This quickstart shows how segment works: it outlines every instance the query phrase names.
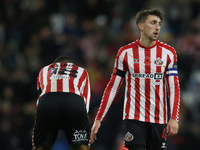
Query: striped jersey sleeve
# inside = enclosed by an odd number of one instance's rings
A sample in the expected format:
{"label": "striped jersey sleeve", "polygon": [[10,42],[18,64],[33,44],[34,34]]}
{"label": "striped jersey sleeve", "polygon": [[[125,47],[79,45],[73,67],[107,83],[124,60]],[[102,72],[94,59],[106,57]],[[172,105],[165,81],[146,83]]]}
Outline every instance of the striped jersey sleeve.
{"label": "striped jersey sleeve", "polygon": [[180,101],[180,89],[178,75],[178,68],[177,57],[176,52],[174,48],[171,48],[170,51],[168,59],[168,65],[166,69],[166,76],[168,92],[168,96],[170,108],[170,111],[171,119],[176,119],[174,120],[179,121],[179,117]]}
{"label": "striped jersey sleeve", "polygon": [[97,113],[97,115],[95,119],[102,121],[110,107],[118,92],[123,82],[126,71],[125,70],[125,64],[124,66],[123,61],[125,56],[123,50],[119,50],[119,52],[117,54],[115,61],[113,72],[111,75],[111,77],[109,83],[107,85],[103,95],[99,109]]}

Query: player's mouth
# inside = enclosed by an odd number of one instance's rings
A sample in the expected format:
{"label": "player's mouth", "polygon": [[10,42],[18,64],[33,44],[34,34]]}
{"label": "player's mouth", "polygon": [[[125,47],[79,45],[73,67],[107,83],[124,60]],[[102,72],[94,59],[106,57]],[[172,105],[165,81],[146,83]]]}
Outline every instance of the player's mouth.
{"label": "player's mouth", "polygon": [[156,38],[158,36],[158,32],[155,32],[154,35]]}

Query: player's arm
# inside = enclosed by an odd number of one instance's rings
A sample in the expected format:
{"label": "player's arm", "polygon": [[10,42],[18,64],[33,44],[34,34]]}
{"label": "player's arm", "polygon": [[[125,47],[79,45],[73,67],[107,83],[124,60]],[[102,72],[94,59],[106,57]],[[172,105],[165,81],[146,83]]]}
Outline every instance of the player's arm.
{"label": "player's arm", "polygon": [[101,121],[102,121],[111,105],[122,84],[125,77],[126,72],[127,68],[128,67],[124,64],[127,64],[126,59],[127,61],[127,56],[126,51],[125,51],[122,46],[118,52],[116,57],[114,66],[113,73],[112,72],[110,80],[105,89],[103,95],[99,109],[97,115],[95,119]]}
{"label": "player's arm", "polygon": [[110,80],[105,89],[104,92],[99,109],[96,116],[93,126],[91,130],[91,143],[93,143],[96,139],[96,135],[101,125],[101,121],[102,121],[111,105],[119,90],[123,82],[126,72],[127,65],[126,67],[124,62],[128,59],[125,59],[126,55],[126,51],[122,50],[124,49],[122,47],[118,52],[115,61],[115,63],[112,75],[111,76]]}
{"label": "player's arm", "polygon": [[91,130],[91,143],[94,143],[94,140],[98,140],[97,139],[96,135],[101,125],[101,122],[105,116],[111,105],[119,90],[123,82],[123,81],[125,74],[126,73],[122,73],[124,72],[116,69],[114,69],[114,71],[108,84],[104,92],[99,109],[96,117]]}
{"label": "player's arm", "polygon": [[89,107],[91,96],[91,90],[90,85],[89,76],[86,70],[84,70],[85,80],[86,81],[84,91],[83,89],[83,94],[86,100],[85,104],[86,106],[87,114],[89,111]]}
{"label": "player's arm", "polygon": [[37,79],[37,90],[39,95],[36,103],[36,107],[37,107],[39,102],[40,96],[42,92],[42,81],[41,81],[43,70],[45,68],[42,68],[39,73]]}
{"label": "player's arm", "polygon": [[110,80],[106,87],[106,88],[103,95],[99,109],[97,115],[95,119],[98,120],[102,121],[110,107],[118,92],[123,82],[125,74],[125,72],[121,71],[120,70],[115,68],[113,72]]}
{"label": "player's arm", "polygon": [[167,132],[169,137],[171,137],[175,136],[178,132],[179,113],[180,105],[180,90],[178,74],[177,60],[176,59],[172,65],[173,66],[169,65],[170,67],[167,69],[166,74],[167,81],[168,87],[168,95],[169,99],[170,111],[171,117],[167,125]]}
{"label": "player's arm", "polygon": [[40,74],[41,74],[40,72],[37,78],[37,89],[39,96],[41,94],[42,90],[41,91],[40,78]]}

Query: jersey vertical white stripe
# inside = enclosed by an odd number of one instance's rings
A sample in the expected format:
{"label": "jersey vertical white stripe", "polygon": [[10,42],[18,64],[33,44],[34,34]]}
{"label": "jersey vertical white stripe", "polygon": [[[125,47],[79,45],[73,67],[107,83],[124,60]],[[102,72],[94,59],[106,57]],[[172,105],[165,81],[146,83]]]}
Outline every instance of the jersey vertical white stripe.
{"label": "jersey vertical white stripe", "polygon": [[51,92],[56,92],[57,90],[57,80],[53,79],[51,79]]}
{"label": "jersey vertical white stripe", "polygon": [[63,80],[63,92],[69,92],[69,80],[70,79],[66,78],[61,79]]}
{"label": "jersey vertical white stripe", "polygon": [[[140,86],[140,95],[141,93],[140,100],[140,115],[139,119],[142,121],[145,121],[145,101],[146,103],[145,94],[145,86]],[[140,47],[139,48],[139,57],[140,61],[139,65],[140,69],[140,72],[143,73],[145,72],[145,63],[144,65],[145,52],[144,48]],[[140,85],[145,85],[145,78],[141,79],[140,80]]]}
{"label": "jersey vertical white stripe", "polygon": [[[174,107],[174,99],[175,95],[174,91],[171,91],[170,100],[171,100],[170,103],[170,108],[172,108]],[[171,76],[169,76],[169,80],[173,83],[174,83],[174,78]],[[170,90],[173,90],[174,89],[174,85],[172,84],[168,85],[170,86]],[[170,111],[170,115],[172,115],[173,110],[171,109]]]}
{"label": "jersey vertical white stripe", "polygon": [[43,78],[44,90],[41,92],[45,93],[46,91],[47,79],[48,67],[46,67],[43,69],[43,73],[42,76],[43,74]]}
{"label": "jersey vertical white stripe", "polygon": [[[159,92],[160,97],[159,104],[159,108],[163,108],[164,106],[163,97],[162,99],[163,95],[163,89],[161,85],[161,82],[160,84],[159,87],[160,85]],[[159,109],[159,121],[162,125],[164,122],[164,117],[163,119],[164,111],[163,109]]]}
{"label": "jersey vertical white stripe", "polygon": [[[128,90],[127,86],[125,88],[124,100],[124,104],[123,109],[124,107],[123,112],[123,117],[124,119],[126,115],[127,115],[125,110],[127,103],[127,90]],[[129,81],[125,80],[126,85],[128,84],[126,83]],[[127,76],[128,72],[127,72],[125,76]]]}
{"label": "jersey vertical white stripe", "polygon": [[[163,80],[161,80],[159,85],[160,87],[159,91],[160,95],[160,108],[163,108],[164,107],[164,103],[163,99],[165,98],[166,100],[165,104],[167,107],[167,100],[166,95],[164,95],[163,87],[166,91],[166,86],[164,84],[165,77],[163,74]],[[167,117],[166,115],[166,120],[164,120],[164,109],[160,109],[159,116],[159,122],[162,124],[164,124],[164,122],[167,122]],[[163,58],[167,55],[166,50],[165,48],[162,48],[162,55],[161,59]],[[161,72],[164,72],[165,70],[166,64],[167,62],[163,60],[163,66],[165,67],[161,67]],[[166,114],[167,116],[167,113]]]}
{"label": "jersey vertical white stripe", "polygon": [[[91,94],[90,90],[91,92],[90,85],[88,85],[88,91],[86,99],[87,99],[86,106],[87,112],[89,112],[89,106]],[[89,81],[89,78],[88,79]],[[89,83],[89,82],[88,81],[88,83]]]}
{"label": "jersey vertical white stripe", "polygon": [[[125,108],[126,110],[126,106],[128,102],[127,95],[128,91],[128,87],[126,86],[125,86],[125,90],[124,99],[124,104],[123,109],[124,107],[123,112],[123,117],[124,119],[126,115],[129,115],[127,114]],[[125,82],[127,86],[128,83],[128,79],[127,75],[128,77],[128,72],[126,72],[125,77]],[[131,103],[131,105],[132,105],[132,104]],[[130,119],[130,116],[129,117]]]}
{"label": "jersey vertical white stripe", "polygon": [[[133,49],[131,48],[129,49],[127,49],[128,57],[128,61],[130,65],[128,66],[129,68],[130,75],[134,73],[134,66],[133,53]],[[133,110],[131,109],[135,110],[135,95],[133,94],[131,94],[130,109]],[[135,91],[134,88],[135,88],[135,84],[134,80],[131,80],[130,84],[132,85],[130,87],[132,88],[129,90],[134,91]],[[135,114],[135,111],[131,111],[129,114],[129,118],[133,119]],[[129,77],[127,76],[128,74],[126,75],[126,79],[127,81]],[[128,85],[128,83],[125,84]],[[124,109],[125,111],[125,108]]]}
{"label": "jersey vertical white stripe", "polygon": [[[51,92],[56,92],[57,90],[57,79],[53,78],[50,78],[51,82]],[[57,66],[54,68],[58,68],[56,72],[56,75],[58,75],[58,72],[60,67],[60,63],[57,63]],[[46,78],[47,78],[47,77],[46,76]]]}
{"label": "jersey vertical white stripe", "polygon": [[74,82],[75,93],[79,95],[80,95],[81,92],[83,95],[83,91],[86,83],[86,78],[82,83],[80,89],[78,89],[78,85],[77,87],[78,83],[79,79],[80,80],[81,75],[82,75],[84,70],[80,68],[78,68],[77,72],[78,70],[79,74],[77,74],[77,78],[75,78],[73,84]]}
{"label": "jersey vertical white stripe", "polygon": [[[156,105],[155,101],[150,101],[150,122],[154,122],[155,117],[154,116],[153,114],[155,114],[155,109]],[[155,99],[155,92],[156,94],[155,89],[155,85],[156,83],[154,79],[152,80],[151,78],[151,81],[150,81],[153,87],[154,88],[150,88],[150,99]],[[151,60],[156,60],[156,50],[157,46],[153,48],[152,47],[151,54]],[[154,63],[151,63],[151,73],[153,73],[153,70],[156,70],[156,65],[155,67]]]}
{"label": "jersey vertical white stripe", "polygon": [[82,83],[80,89],[80,91],[83,95],[85,85],[86,83],[86,78]]}
{"label": "jersey vertical white stripe", "polygon": [[125,54],[126,54],[128,50],[124,51],[120,56],[118,62],[118,66],[116,66],[117,64],[115,62],[115,66],[121,70],[124,70],[124,67],[122,62],[124,61]]}

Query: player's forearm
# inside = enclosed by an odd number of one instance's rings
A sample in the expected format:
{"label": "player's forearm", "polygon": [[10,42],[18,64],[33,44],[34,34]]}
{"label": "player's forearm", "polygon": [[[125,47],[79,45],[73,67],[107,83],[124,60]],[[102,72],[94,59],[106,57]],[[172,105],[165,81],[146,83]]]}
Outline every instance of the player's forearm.
{"label": "player's forearm", "polygon": [[173,119],[177,121],[179,121],[179,117],[180,103],[180,88],[178,78],[176,75],[174,78],[174,83],[177,83],[172,85],[174,86],[171,86],[170,92],[169,99],[171,110],[171,119]]}
{"label": "player's forearm", "polygon": [[97,114],[96,119],[102,121],[109,109],[117,94],[121,86],[123,80],[124,79],[116,75],[113,75],[106,88],[103,95],[99,109]]}

